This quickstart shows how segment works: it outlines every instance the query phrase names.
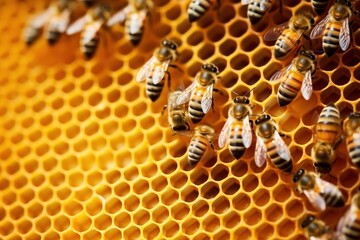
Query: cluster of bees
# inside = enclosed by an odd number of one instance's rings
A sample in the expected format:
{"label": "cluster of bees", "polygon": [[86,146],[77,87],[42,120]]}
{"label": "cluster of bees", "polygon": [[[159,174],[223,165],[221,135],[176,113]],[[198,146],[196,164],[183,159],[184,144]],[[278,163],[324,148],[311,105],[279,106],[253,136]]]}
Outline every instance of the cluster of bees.
{"label": "cluster of bees", "polygon": [[[230,152],[234,158],[239,159],[252,144],[254,121],[255,127],[256,142],[254,158],[255,164],[259,167],[263,166],[268,158],[274,166],[284,172],[293,174],[293,181],[298,191],[304,194],[312,205],[319,211],[324,211],[328,207],[344,207],[345,199],[338,187],[320,178],[330,172],[335,158],[335,149],[345,138],[350,159],[356,166],[360,168],[360,113],[353,112],[342,122],[338,108],[331,103],[324,107],[313,130],[314,142],[311,154],[314,164],[315,172],[308,172],[301,168],[294,172],[291,154],[275,121],[265,111],[257,115],[252,114],[253,107],[247,95],[252,91],[244,95],[236,95],[228,112],[228,117],[220,133],[216,133],[214,129],[207,125],[199,124],[192,130],[189,123],[198,124],[210,110],[213,106],[213,92],[222,92],[214,87],[220,73],[218,67],[211,62],[202,65],[193,82],[184,90],[177,90],[169,94],[167,106],[169,126],[176,133],[192,137],[188,149],[188,160],[191,165],[198,163],[208,148],[214,149],[213,140],[218,138],[218,146],[222,148],[228,146]],[[302,37],[309,40],[321,37],[323,52],[330,57],[340,49],[345,52],[350,46],[351,18],[358,13],[352,7],[351,0],[335,0],[325,17],[313,27],[315,22],[310,12],[297,13],[287,22],[272,28],[265,33],[264,40],[275,41],[274,52],[275,58],[281,59],[298,49],[295,57],[290,64],[273,75],[269,81],[279,81],[280,85],[277,94],[278,103],[281,107],[291,104],[300,91],[305,100],[310,100],[313,91],[312,78],[316,71],[316,56],[314,52],[301,46]],[[82,30],[81,48],[86,57],[91,57],[95,51],[98,43],[99,31],[102,26],[111,26],[120,22],[125,22],[125,32],[131,42],[135,45],[139,43],[142,37],[144,21],[153,5],[150,0],[131,0],[129,4],[111,16],[104,4],[94,4],[94,1],[83,1],[90,7],[87,14],[69,25],[73,0],[60,0],[33,20],[26,31],[25,38],[28,44],[32,43],[38,36],[41,28],[47,24],[47,38],[50,44],[54,44],[62,33],[73,34]],[[153,55],[141,68],[136,77],[137,82],[146,82],[146,95],[154,102],[160,97],[166,81],[170,83],[171,78],[168,70],[179,57],[178,46],[174,40],[163,40],[160,47],[156,49]],[[333,230],[322,221],[317,219],[313,215],[309,215],[300,223],[309,239],[360,239],[360,192],[353,196],[351,206],[340,222],[337,230]],[[270,0],[242,0],[241,4],[248,5],[247,15],[252,24],[260,23],[274,2]],[[191,0],[188,6],[188,18],[190,22],[198,21],[207,11],[221,3],[214,0]],[[328,7],[328,0],[311,0],[315,13],[321,15]],[[252,116],[256,116],[253,122]]]}

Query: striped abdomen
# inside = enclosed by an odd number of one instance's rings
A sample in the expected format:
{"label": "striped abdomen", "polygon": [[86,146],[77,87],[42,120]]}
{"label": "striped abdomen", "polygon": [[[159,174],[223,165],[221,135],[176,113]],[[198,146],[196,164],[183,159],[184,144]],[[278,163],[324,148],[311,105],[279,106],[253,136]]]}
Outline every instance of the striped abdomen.
{"label": "striped abdomen", "polygon": [[[347,145],[347,149],[350,157],[352,161],[356,166],[360,168],[360,137],[359,139],[360,133],[360,129],[357,129],[357,133],[347,136],[346,141]],[[357,135],[357,138],[354,138],[354,135]]]}
{"label": "striped abdomen", "polygon": [[301,72],[294,70],[290,70],[286,76],[284,76],[284,80],[281,83],[279,87],[277,95],[279,104],[280,106],[284,106],[287,105],[293,101],[293,100],[297,95],[301,87],[304,77],[304,76]]}
{"label": "striped abdomen", "polygon": [[[268,1],[263,1],[259,0],[257,1],[253,1],[248,5],[247,14],[248,18],[249,18],[251,23],[254,24],[255,24],[260,21],[265,14],[267,9],[270,7],[270,2]],[[262,8],[261,5],[265,5],[267,6],[266,8]],[[262,2],[264,3],[261,3]]]}
{"label": "striped abdomen", "polygon": [[293,165],[291,159],[290,160],[282,159],[277,152],[277,148],[275,144],[274,143],[272,138],[265,140],[266,147],[268,156],[274,165],[281,170],[289,173],[292,171]]}
{"label": "striped abdomen", "polygon": [[[153,77],[150,77],[146,79],[146,94],[152,101],[156,101],[159,97],[161,94],[162,90],[164,86],[164,82],[163,80],[157,84],[154,84],[152,78]],[[151,74],[150,76],[152,76]]]}
{"label": "striped abdomen", "polygon": [[191,140],[188,150],[188,160],[191,165],[193,165],[200,161],[206,150],[208,146],[208,140],[202,136],[196,135],[195,135]]}
{"label": "striped abdomen", "polygon": [[324,192],[320,192],[320,194],[323,198],[325,201],[327,206],[336,207],[340,207],[344,206],[345,202],[344,198],[341,193],[337,188],[323,188],[324,190]]}
{"label": "striped abdomen", "polygon": [[24,38],[27,45],[31,45],[33,42],[39,38],[41,30],[38,28],[36,28],[31,26],[27,28],[26,27],[24,34]]}
{"label": "striped abdomen", "polygon": [[335,22],[330,22],[326,24],[322,41],[323,43],[323,49],[328,56],[330,56],[334,54],[337,50],[339,45],[339,40],[340,30],[342,26],[342,24],[341,22],[337,22],[333,21]]}
{"label": "striped abdomen", "polygon": [[318,121],[316,125],[316,137],[317,141],[320,141],[326,143],[334,144],[336,141],[341,130],[340,121],[340,115],[338,109],[333,105],[328,105],[323,109],[321,113]]}
{"label": "striped abdomen", "polygon": [[275,57],[278,58],[285,56],[285,55],[293,49],[298,42],[299,37],[298,33],[291,29],[285,29],[282,33],[277,40],[275,44]]}
{"label": "striped abdomen", "polygon": [[229,149],[232,155],[237,159],[241,158],[244,153],[246,148],[245,147],[243,144],[242,133],[243,126],[242,121],[235,121],[232,125],[230,130],[229,141]]}
{"label": "striped abdomen", "polygon": [[189,20],[191,22],[197,21],[199,19],[206,13],[213,3],[213,0],[192,0],[191,3],[190,3],[187,11]]}
{"label": "striped abdomen", "polygon": [[144,29],[144,18],[141,14],[137,13],[132,13],[134,14],[129,15],[128,19],[126,20],[125,25],[126,33],[128,37],[132,44],[136,46],[137,45],[139,44],[142,38]]}
{"label": "striped abdomen", "polygon": [[349,218],[347,222],[346,220],[344,227],[342,228],[342,232],[346,237],[346,239],[351,240],[356,240],[360,239],[360,218],[359,214],[356,214],[356,218],[354,219]]}
{"label": "striped abdomen", "polygon": [[205,114],[202,109],[201,105],[201,101],[204,94],[205,89],[199,87],[195,89],[191,96],[188,108],[189,117],[193,123],[197,123],[201,121],[205,115]]}
{"label": "striped abdomen", "polygon": [[61,33],[59,31],[55,30],[53,30],[49,29],[47,32],[46,38],[47,38],[49,44],[52,45],[56,43],[60,37]]}
{"label": "striped abdomen", "polygon": [[328,0],[311,0],[312,4],[313,7],[317,14],[319,15],[324,12],[327,6],[328,2]]}

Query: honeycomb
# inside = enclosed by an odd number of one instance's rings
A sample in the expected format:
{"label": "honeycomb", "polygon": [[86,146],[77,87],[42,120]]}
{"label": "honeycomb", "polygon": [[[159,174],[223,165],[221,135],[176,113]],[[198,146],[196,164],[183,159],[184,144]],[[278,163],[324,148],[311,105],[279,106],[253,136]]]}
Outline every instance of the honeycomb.
{"label": "honeycomb", "polygon": [[[318,214],[305,198],[294,191],[290,175],[283,174],[268,162],[259,170],[253,160],[255,141],[240,160],[234,160],[227,148],[208,151],[197,166],[189,166],[186,152],[190,138],[173,134],[162,111],[170,89],[165,88],[159,100],[153,103],[145,96],[145,84],[137,83],[134,78],[139,68],[151,57],[154,50],[164,38],[170,37],[180,42],[178,66],[183,70],[171,69],[173,90],[182,85],[187,87],[205,61],[219,65],[221,77],[215,85],[226,95],[215,94],[215,108],[203,119],[202,124],[211,124],[218,133],[225,122],[233,93],[243,94],[253,88],[250,99],[257,115],[265,109],[279,123],[281,131],[290,137],[285,139],[291,151],[295,169],[302,168],[313,170],[310,155],[312,144],[312,129],[323,106],[333,101],[338,107],[343,118],[351,111],[360,111],[360,37],[359,22],[353,24],[351,48],[330,58],[319,54],[317,76],[314,80],[314,92],[309,102],[298,96],[290,106],[280,108],[276,103],[277,83],[268,82],[273,73],[290,63],[293,56],[280,61],[273,57],[273,43],[264,42],[262,37],[266,30],[289,19],[296,11],[312,9],[309,1],[284,0],[281,15],[276,0],[265,20],[252,27],[246,16],[247,6],[243,6],[240,0],[224,0],[218,9],[212,9],[198,22],[190,24],[186,16],[187,1],[154,0],[155,8],[152,18],[152,26],[147,22],[143,39],[139,46],[133,48],[124,35],[124,28],[119,25],[101,35],[100,46],[93,59],[86,61],[79,50],[79,36],[62,36],[58,44],[49,47],[44,37],[28,48],[21,39],[22,31],[31,16],[48,8],[50,1],[1,0],[0,75],[0,239],[190,239],[306,239],[298,222],[308,213],[315,214],[333,228],[346,209],[330,209]],[[336,151],[337,157],[330,175],[325,177],[338,186],[344,194],[347,206],[359,182],[359,170],[351,164],[343,142]]]}

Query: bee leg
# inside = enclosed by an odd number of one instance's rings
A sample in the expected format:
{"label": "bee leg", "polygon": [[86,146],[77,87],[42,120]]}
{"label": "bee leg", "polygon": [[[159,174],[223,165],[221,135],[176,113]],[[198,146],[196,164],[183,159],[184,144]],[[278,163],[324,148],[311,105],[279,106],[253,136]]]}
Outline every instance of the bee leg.
{"label": "bee leg", "polygon": [[219,94],[223,96],[225,96],[225,94],[223,93],[224,92],[216,88],[214,88],[213,91],[218,93]]}
{"label": "bee leg", "polygon": [[212,149],[215,151],[215,149],[213,144],[211,140],[209,140],[209,143]]}
{"label": "bee leg", "polygon": [[170,65],[168,66],[176,69],[183,73],[185,72],[181,69],[181,68],[176,65],[172,64],[168,64]]}
{"label": "bee leg", "polygon": [[345,138],[344,134],[343,136],[342,134],[336,141],[333,148],[334,150],[342,143]]}
{"label": "bee leg", "polygon": [[253,129],[254,123],[252,122],[254,121],[250,119],[249,121],[251,129]]}
{"label": "bee leg", "polygon": [[283,133],[279,132],[279,135],[282,137],[286,138],[290,138],[290,136]]}
{"label": "bee leg", "polygon": [[162,116],[164,113],[164,112],[168,106],[169,105],[164,105],[163,109],[161,113]]}
{"label": "bee leg", "polygon": [[168,88],[170,91],[171,83],[171,79],[170,72],[168,71],[164,72],[167,74],[167,78]]}

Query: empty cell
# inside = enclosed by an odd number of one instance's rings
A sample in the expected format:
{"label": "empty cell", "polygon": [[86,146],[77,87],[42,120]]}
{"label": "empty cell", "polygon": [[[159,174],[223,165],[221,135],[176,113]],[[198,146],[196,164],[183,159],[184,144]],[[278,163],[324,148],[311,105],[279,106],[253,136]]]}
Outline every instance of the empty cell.
{"label": "empty cell", "polygon": [[266,205],[270,200],[270,194],[268,190],[264,189],[259,189],[253,196],[253,201],[257,206],[261,207]]}
{"label": "empty cell", "polygon": [[171,184],[174,188],[178,188],[178,189],[182,187],[187,183],[188,179],[187,175],[185,173],[179,172],[177,173],[176,173],[170,178],[170,182]]}
{"label": "empty cell", "polygon": [[14,227],[13,223],[7,221],[4,221],[0,222],[0,233],[2,236],[6,236],[10,234],[14,231]]}
{"label": "empty cell", "polygon": [[[21,234],[25,234],[29,232],[32,228],[33,226],[31,221],[24,219],[26,220],[22,220],[16,223],[16,225],[17,231],[21,233]],[[12,227],[9,228],[12,229]]]}
{"label": "empty cell", "polygon": [[128,226],[130,224],[131,220],[131,216],[126,212],[123,212],[119,213],[119,214],[115,216],[114,221],[115,226],[119,227],[120,228],[124,228]]}
{"label": "empty cell", "polygon": [[91,197],[93,194],[93,190],[91,188],[85,187],[83,188],[82,188],[76,191],[74,191],[75,198],[80,201],[88,201]]}
{"label": "empty cell", "polygon": [[41,217],[41,218],[36,220],[35,222],[35,226],[37,231],[43,233],[47,231],[48,231],[48,230],[51,226],[51,222],[49,218],[47,217]]}
{"label": "empty cell", "polygon": [[226,73],[220,80],[222,85],[227,88],[229,88],[235,85],[238,81],[238,74],[235,73],[230,71],[231,72]]}
{"label": "empty cell", "polygon": [[336,87],[332,86],[330,86],[321,92],[320,99],[322,103],[326,105],[330,103],[335,103],[340,99],[341,95],[340,89]]}
{"label": "empty cell", "polygon": [[175,20],[180,17],[181,13],[181,9],[179,5],[175,5],[166,12],[166,18],[170,20]]}
{"label": "empty cell", "polygon": [[262,213],[259,209],[255,208],[253,208],[249,210],[244,214],[244,221],[247,225],[251,226],[256,225],[260,220],[261,222],[262,217]]}
{"label": "empty cell", "polygon": [[336,84],[337,86],[341,86],[347,84],[350,80],[351,74],[349,70],[347,68],[339,67],[332,73],[331,78],[332,82]]}
{"label": "empty cell", "polygon": [[359,99],[360,97],[360,83],[356,82],[351,82],[353,83],[348,84],[345,88],[343,92],[344,98],[347,100],[351,101],[355,101]]}
{"label": "empty cell", "polygon": [[274,232],[274,226],[271,225],[267,223],[263,223],[265,224],[262,224],[258,227],[255,229],[255,233],[257,237],[258,240],[274,239],[273,238]]}
{"label": "empty cell", "polygon": [[10,205],[16,201],[16,194],[13,192],[6,192],[8,193],[3,193],[2,200],[4,204],[9,205]]}
{"label": "empty cell", "polygon": [[79,234],[70,229],[69,230],[63,233],[62,232],[62,237],[65,239],[79,240],[81,239]]}
{"label": "empty cell", "polygon": [[243,21],[239,20],[235,21],[229,26],[229,34],[233,37],[237,38],[242,36],[247,31],[248,27],[247,23]]}
{"label": "empty cell", "polygon": [[124,176],[126,180],[131,181],[135,179],[139,176],[139,173],[138,168],[134,167],[136,166],[131,166],[125,171],[124,172]]}
{"label": "empty cell", "polygon": [[273,222],[277,222],[283,215],[283,211],[282,207],[277,204],[271,204],[270,206],[266,208],[265,213],[265,217],[267,220],[268,221]]}
{"label": "empty cell", "polygon": [[320,59],[319,64],[321,69],[327,71],[332,71],[338,67],[339,65],[339,60],[340,62],[339,56],[335,54],[336,55],[334,55],[330,57],[326,57],[326,56]]}
{"label": "empty cell", "polygon": [[114,165],[114,155],[110,152],[106,151],[104,152],[98,156],[98,164],[97,164],[100,169],[105,170],[112,169]]}
{"label": "empty cell", "polygon": [[360,60],[359,56],[360,54],[360,50],[358,49],[352,48],[354,49],[350,49],[347,51],[345,53],[342,57],[342,62],[347,66],[351,67],[356,65],[359,64]]}
{"label": "empty cell", "polygon": [[140,226],[144,225],[145,224],[149,221],[150,217],[150,215],[148,211],[143,209],[140,209],[134,214],[133,219],[135,223],[136,224]]}
{"label": "empty cell", "polygon": [[[115,135],[114,137],[110,139],[110,145],[112,149],[116,150],[120,150],[120,149],[124,150],[125,142],[124,136],[119,135]],[[124,154],[125,156],[126,152],[124,151],[123,151],[118,154]],[[123,159],[121,159],[117,158],[117,160],[123,161]],[[129,158],[124,158],[127,159]]]}
{"label": "empty cell", "polygon": [[85,134],[89,136],[91,136],[97,133],[98,132],[100,127],[98,123],[96,122],[90,122],[84,129]]}
{"label": "empty cell", "polygon": [[109,229],[105,232],[104,237],[106,239],[122,239],[122,235],[121,231],[115,228],[111,228]]}
{"label": "empty cell", "polygon": [[348,169],[343,170],[340,175],[339,179],[342,186],[349,189],[356,185],[359,179],[359,176],[358,171],[352,168],[348,168]]}
{"label": "empty cell", "polygon": [[254,84],[260,79],[261,75],[260,71],[256,69],[252,68],[249,68],[241,74],[241,79],[244,83],[248,85],[252,85]]}
{"label": "empty cell", "polygon": [[111,86],[111,85],[113,82],[113,80],[111,76],[105,75],[103,76],[102,76],[98,79],[98,83],[100,88],[106,88],[110,86]]}
{"label": "empty cell", "polygon": [[236,193],[240,188],[240,184],[238,180],[235,178],[229,178],[223,183],[222,184],[221,189],[222,187],[222,192],[226,194],[227,195],[232,195]]}
{"label": "empty cell", "polygon": [[141,232],[140,229],[134,226],[131,226],[128,228],[123,232],[124,238],[125,239],[131,240],[140,239]]}
{"label": "empty cell", "polygon": [[211,177],[216,181],[220,181],[224,179],[228,176],[229,172],[229,171],[228,167],[222,164],[217,164],[211,171]]}
{"label": "empty cell", "polygon": [[112,89],[114,90],[109,91],[107,95],[107,100],[111,103],[113,103],[119,100],[121,96],[121,92],[117,89]]}
{"label": "empty cell", "polygon": [[217,240],[230,239],[230,233],[228,231],[224,230],[220,230],[219,232],[214,235],[214,240]]}
{"label": "empty cell", "polygon": [[182,224],[181,229],[182,227],[182,232],[186,234],[187,235],[192,235],[199,231],[200,225],[199,221],[195,219],[192,218],[187,220]]}
{"label": "empty cell", "polygon": [[238,54],[230,60],[230,66],[235,70],[240,70],[248,66],[249,62],[249,57],[247,55],[243,54]]}
{"label": "empty cell", "polygon": [[85,121],[86,120],[91,116],[91,112],[87,109],[84,109],[80,111],[77,114],[77,120],[81,122]]}
{"label": "empty cell", "polygon": [[282,237],[286,237],[294,233],[295,228],[295,224],[294,222],[287,219],[285,219],[277,226],[277,230],[278,234]]}
{"label": "empty cell", "polygon": [[97,171],[95,172],[90,173],[87,177],[87,183],[91,185],[91,186],[95,186],[99,184],[102,180],[103,178],[102,173],[101,173]]}
{"label": "empty cell", "polygon": [[127,90],[126,89],[125,96],[125,100],[129,102],[132,102],[138,99],[139,97],[140,92],[140,88],[137,86],[135,87],[133,87]]}
{"label": "empty cell", "polygon": [[207,201],[203,200],[199,200],[195,202],[192,208],[192,211],[195,216],[200,217],[204,216],[209,210],[209,203]]}
{"label": "empty cell", "polygon": [[143,133],[137,132],[133,132],[135,133],[129,134],[127,136],[127,143],[128,147],[132,148],[136,148],[137,147],[142,143],[143,143],[144,139],[144,137]]}
{"label": "empty cell", "polygon": [[114,170],[110,170],[105,176],[106,181],[110,184],[112,184],[116,182],[117,182],[117,181],[121,176],[121,175],[120,171]]}
{"label": "empty cell", "polygon": [[214,215],[210,215],[205,218],[202,223],[203,223],[203,227],[205,231],[210,232],[214,232],[220,228],[220,221],[218,217]]}
{"label": "empty cell", "polygon": [[237,177],[242,177],[246,175],[248,171],[248,167],[246,162],[242,160],[238,160],[240,161],[237,161],[231,166],[231,170],[232,174],[236,176]]}
{"label": "empty cell", "polygon": [[204,167],[211,168],[217,163],[217,158],[216,156],[212,156],[212,157],[202,159],[201,161],[202,161]]}
{"label": "empty cell", "polygon": [[[70,120],[71,122],[72,116],[72,112],[64,112],[64,113],[59,115],[58,119],[60,123],[65,124],[69,122]],[[50,122],[46,123],[49,124],[50,124]]]}
{"label": "empty cell", "polygon": [[[202,232],[203,233],[199,233],[192,238],[194,240],[210,240],[211,238],[206,234]],[[184,238],[184,240],[188,240],[188,238]]]}
{"label": "empty cell", "polygon": [[203,42],[204,38],[203,33],[199,31],[192,33],[187,39],[187,43],[190,45],[195,46],[202,42]]}
{"label": "empty cell", "polygon": [[281,184],[282,185],[278,185],[273,191],[273,196],[274,200],[278,201],[279,202],[285,202],[291,195],[291,191],[287,185]]}
{"label": "empty cell", "polygon": [[254,53],[254,54],[252,58],[252,62],[255,66],[260,67],[266,65],[271,59],[272,55],[271,51],[267,48],[262,48],[258,50]]}
{"label": "empty cell", "polygon": [[149,190],[149,182],[143,179],[139,179],[138,181],[134,183],[133,188],[134,192],[139,195],[143,194]]}
{"label": "empty cell", "polygon": [[131,195],[126,199],[125,199],[124,203],[124,207],[127,208],[125,209],[131,212],[136,210],[138,207],[140,203],[140,202],[139,198],[133,195]]}
{"label": "empty cell", "polygon": [[247,194],[243,193],[239,193],[239,194],[235,196],[232,200],[232,206],[237,210],[242,211],[248,208],[250,204],[250,198]]}
{"label": "empty cell", "polygon": [[6,210],[4,208],[0,208],[0,222],[3,221],[4,217],[5,219],[6,214]]}
{"label": "empty cell", "polygon": [[266,187],[271,187],[275,185],[278,181],[279,177],[278,178],[278,174],[275,170],[269,169],[262,174],[261,179],[261,183]]}
{"label": "empty cell", "polygon": [[111,226],[112,225],[112,221],[111,217],[105,214],[101,214],[101,215],[96,218],[95,217],[94,225],[97,230],[105,230]]}
{"label": "empty cell", "polygon": [[73,200],[70,200],[63,203],[62,207],[65,212],[66,213],[71,216],[77,215],[79,213],[83,210],[83,205],[78,202]]}
{"label": "empty cell", "polygon": [[141,175],[147,178],[150,178],[156,175],[157,171],[157,165],[156,165],[153,163],[148,163],[148,164],[142,167],[141,170]]}
{"label": "empty cell", "polygon": [[253,50],[259,45],[260,41],[259,37],[255,35],[249,35],[242,40],[240,44],[242,50],[246,52],[249,52]]}
{"label": "empty cell", "polygon": [[163,176],[159,175],[161,176],[159,176],[152,181],[151,184],[152,189],[158,192],[162,191],[168,184],[167,179]]}
{"label": "empty cell", "polygon": [[165,206],[159,205],[152,213],[152,220],[159,224],[162,223],[167,220],[169,216],[169,212],[168,208],[164,207]]}
{"label": "empty cell", "polygon": [[225,33],[225,28],[221,25],[216,24],[216,25],[211,26],[207,32],[207,36],[210,41],[214,43],[220,40],[224,37]]}
{"label": "empty cell", "polygon": [[298,129],[295,134],[294,139],[297,144],[299,144],[303,145],[308,143],[312,138],[312,136],[313,134],[311,129],[305,127],[301,127],[303,128]]}
{"label": "empty cell", "polygon": [[177,168],[177,162],[173,161],[175,160],[169,159],[168,160],[161,164],[160,168],[161,170],[164,174],[170,174],[174,172]]}
{"label": "empty cell", "polygon": [[176,190],[170,189],[168,189],[168,190],[163,193],[162,192],[161,199],[162,203],[168,206],[169,206],[176,202],[179,198],[179,194]]}
{"label": "empty cell", "polygon": [[243,188],[246,192],[250,192],[257,188],[259,181],[258,183],[258,179],[255,175],[251,174],[248,174],[244,179],[242,184]]}
{"label": "empty cell", "polygon": [[[20,206],[16,206],[11,209],[10,210],[9,214],[10,216],[13,220],[17,220],[24,216],[24,208]],[[0,214],[1,215],[1,212]],[[1,216],[0,217],[1,219]]]}
{"label": "empty cell", "polygon": [[201,196],[207,199],[211,199],[216,197],[218,195],[219,191],[219,187],[217,183],[213,182],[208,182],[203,185],[200,190]]}
{"label": "empty cell", "polygon": [[51,216],[57,215],[60,212],[61,208],[61,204],[59,202],[53,201],[55,202],[52,202],[47,205],[46,206],[46,213]]}
{"label": "empty cell", "polygon": [[147,239],[156,239],[156,238],[159,234],[160,233],[160,229],[156,224],[152,223],[150,223],[150,224],[146,226],[143,230],[143,236]]}
{"label": "empty cell", "polygon": [[142,198],[142,203],[143,207],[145,207],[147,209],[151,209],[155,207],[157,204],[158,206],[159,200],[159,196],[157,194],[150,192],[152,193],[149,193]]}
{"label": "empty cell", "polygon": [[68,182],[70,186],[74,187],[78,187],[82,185],[84,182],[84,177],[82,173],[76,172],[69,175],[69,182]]}
{"label": "empty cell", "polygon": [[300,122],[300,119],[297,118],[292,115],[288,114],[289,115],[286,115],[280,119],[279,124],[281,127],[282,125],[281,130],[287,132],[291,132],[292,130],[297,128]]}
{"label": "empty cell", "polygon": [[263,70],[263,75],[266,80],[270,80],[271,77],[278,71],[284,68],[283,67],[282,65],[281,65],[277,62],[273,62],[269,63],[267,67]]}
{"label": "empty cell", "polygon": [[172,157],[177,158],[181,157],[187,153],[187,147],[186,143],[182,141],[183,142],[178,142],[177,144],[170,147],[169,152]]}
{"label": "empty cell", "polygon": [[101,239],[101,233],[96,230],[90,230],[83,235],[83,239],[86,240]]}
{"label": "empty cell", "polygon": [[273,91],[272,87],[268,82],[264,81],[262,81],[254,88],[253,93],[255,100],[259,102],[263,102],[271,95]]}
{"label": "empty cell", "polygon": [[168,221],[170,222],[165,223],[162,228],[164,235],[169,238],[172,237],[174,237],[179,231],[179,227],[178,223],[177,223],[173,221]]}
{"label": "empty cell", "polygon": [[295,218],[302,214],[304,212],[304,208],[303,204],[301,200],[294,200],[296,199],[289,201],[286,205],[285,211],[288,216],[291,217]]}
{"label": "empty cell", "polygon": [[199,194],[198,189],[196,187],[192,186],[186,186],[181,192],[181,197],[184,201],[188,202],[192,202],[196,200],[198,198]]}
{"label": "empty cell", "polygon": [[42,214],[43,210],[43,204],[37,203],[39,202],[35,202],[30,205],[29,206],[26,210],[27,210],[27,215],[32,218],[36,218],[37,217],[41,214]]}
{"label": "empty cell", "polygon": [[61,216],[57,216],[54,220],[54,226],[57,231],[62,232],[69,228],[70,226],[70,219],[67,217],[63,215],[59,215]]}
{"label": "empty cell", "polygon": [[230,203],[228,199],[224,196],[221,196],[215,200],[212,204],[212,208],[215,213],[220,214],[226,213],[229,209],[230,207]]}
{"label": "empty cell", "polygon": [[340,102],[337,106],[340,112],[340,115],[341,119],[345,119],[348,115],[354,111],[353,106],[349,103],[345,101],[341,101],[343,102]]}
{"label": "empty cell", "polygon": [[209,58],[214,55],[215,51],[215,48],[213,44],[204,44],[204,46],[200,48],[199,52],[198,50],[198,55],[200,59],[205,60]]}
{"label": "empty cell", "polygon": [[230,229],[235,227],[240,223],[241,219],[239,214],[235,211],[231,211],[225,215],[223,219],[223,223],[225,227]]}
{"label": "empty cell", "polygon": [[226,56],[228,56],[232,54],[236,50],[237,46],[236,42],[235,41],[231,39],[228,39],[224,41],[220,46],[220,53]]}

